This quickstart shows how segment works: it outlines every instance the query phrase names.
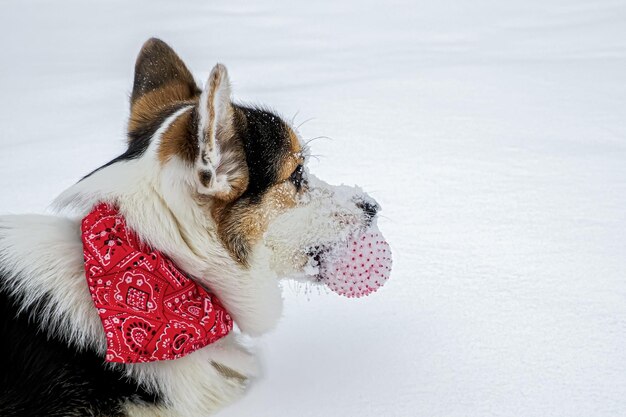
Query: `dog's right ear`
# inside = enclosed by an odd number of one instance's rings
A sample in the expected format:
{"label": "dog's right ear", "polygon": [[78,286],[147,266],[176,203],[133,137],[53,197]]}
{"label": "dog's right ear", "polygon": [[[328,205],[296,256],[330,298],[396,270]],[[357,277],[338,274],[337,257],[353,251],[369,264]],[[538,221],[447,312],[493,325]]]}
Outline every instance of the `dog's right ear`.
{"label": "dog's right ear", "polygon": [[131,114],[129,126],[130,131],[154,117],[156,111],[161,111],[173,103],[190,100],[198,96],[201,92],[189,70],[171,47],[161,40],[156,38],[152,38],[145,42],[136,60],[133,89],[131,96]]}

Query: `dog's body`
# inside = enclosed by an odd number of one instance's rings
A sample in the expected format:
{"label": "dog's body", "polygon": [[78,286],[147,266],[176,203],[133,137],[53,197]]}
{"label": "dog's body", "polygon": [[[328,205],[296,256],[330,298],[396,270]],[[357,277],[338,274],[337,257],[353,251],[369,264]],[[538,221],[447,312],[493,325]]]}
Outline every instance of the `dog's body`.
{"label": "dog's body", "polygon": [[242,333],[256,337],[272,329],[281,316],[282,302],[279,278],[301,275],[311,260],[323,256],[322,249],[369,225],[377,211],[376,203],[358,189],[332,187],[310,176],[302,169],[307,154],[293,128],[268,110],[232,104],[226,68],[217,64],[202,91],[178,56],[163,42],[153,39],[145,44],[137,61],[131,104],[128,151],[73,185],[56,200],[58,216],[0,216],[0,329],[4,341],[0,350],[0,416],[205,416],[237,398],[259,371],[255,357],[239,343],[236,333],[176,360],[145,363],[118,364],[105,362],[106,338],[86,283],[79,221],[99,202],[114,204],[129,225],[147,245],[167,255],[180,268],[218,296]]}

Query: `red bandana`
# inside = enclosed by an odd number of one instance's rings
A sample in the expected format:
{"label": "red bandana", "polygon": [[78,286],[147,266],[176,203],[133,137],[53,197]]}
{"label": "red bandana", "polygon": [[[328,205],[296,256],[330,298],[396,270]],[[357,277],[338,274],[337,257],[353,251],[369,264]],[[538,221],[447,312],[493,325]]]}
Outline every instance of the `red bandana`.
{"label": "red bandana", "polygon": [[232,319],[216,297],[197,284],[187,275],[178,269],[171,260],[158,251],[152,250],[140,241],[134,232],[127,228],[125,220],[116,209],[104,204],[99,204],[83,219],[81,228],[87,280],[91,296],[103,324],[107,342],[106,360],[110,362],[130,363],[177,359],[214,342],[229,333],[233,326]]}

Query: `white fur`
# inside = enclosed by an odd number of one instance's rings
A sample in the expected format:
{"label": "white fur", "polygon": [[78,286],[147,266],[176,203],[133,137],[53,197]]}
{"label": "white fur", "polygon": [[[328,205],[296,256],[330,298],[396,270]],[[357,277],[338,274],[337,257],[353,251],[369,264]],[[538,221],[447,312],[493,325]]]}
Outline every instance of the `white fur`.
{"label": "white fur", "polygon": [[42,329],[76,346],[80,349],[89,347],[104,354],[107,346],[99,317],[91,299],[85,276],[82,244],[78,222],[58,217],[38,215],[0,216],[0,264],[6,273],[5,280],[0,283],[14,295],[20,298],[20,305],[23,310],[43,301],[46,296],[50,297],[37,320]]}
{"label": "white fur", "polygon": [[[127,410],[131,416],[154,416],[157,411],[166,417],[200,417],[213,413],[242,395],[249,380],[259,375],[260,370],[256,358],[241,346],[234,335],[230,335],[210,345],[174,361],[170,361],[124,365],[126,374],[163,395],[166,400],[166,405],[155,410],[153,406],[145,407],[134,405],[128,405]],[[248,381],[242,381],[236,378],[226,378],[213,366],[214,362],[224,365],[246,377]]]}
{"label": "white fur", "polygon": [[[200,97],[199,104],[199,117],[198,135],[200,142],[211,148],[217,148],[216,143],[216,136],[219,122],[223,120],[224,115],[230,102],[231,96],[230,83],[227,71],[224,65],[217,63],[211,71],[208,81],[205,85]],[[211,119],[209,113],[209,107],[214,107],[215,117]],[[206,134],[211,126],[212,135],[206,135]],[[220,83],[215,85],[212,80],[216,80]],[[215,95],[211,96],[211,91],[215,91]]]}
{"label": "white fur", "polygon": [[282,276],[288,276],[292,278],[303,278],[302,274],[311,275],[311,271],[303,270],[303,266],[309,261],[305,251],[315,248],[329,250],[341,243],[346,241],[349,236],[354,234],[365,227],[365,216],[363,210],[357,207],[356,202],[371,200],[359,187],[337,186],[332,186],[307,172],[308,186],[308,192],[301,196],[299,204],[294,208],[286,211],[271,222],[264,236],[264,245],[271,249],[270,267]]}
{"label": "white fur", "polygon": [[[272,329],[280,317],[282,310],[282,298],[277,275],[261,262],[257,262],[254,255],[251,262],[259,266],[246,269],[232,259],[219,240],[215,225],[206,208],[199,206],[193,197],[189,182],[189,170],[180,160],[173,158],[162,170],[160,181],[163,200],[172,203],[162,209],[169,211],[174,221],[168,224],[169,235],[142,235],[147,242],[170,256],[179,266],[215,291],[242,331],[252,335],[260,335]],[[154,221],[148,216],[140,218],[127,219],[131,227],[141,227]]]}
{"label": "white fur", "polygon": [[[211,182],[207,187],[199,181],[195,182],[199,193],[209,195],[228,194],[231,190],[228,176],[218,170],[224,159],[221,153],[221,148],[217,136],[218,130],[225,127],[229,117],[229,109],[231,97],[230,83],[226,68],[221,64],[216,64],[212,70],[208,80],[201,94],[198,107],[199,117],[198,133],[200,150],[197,161],[198,169],[209,171],[211,175]],[[209,110],[213,108],[213,118]]]}
{"label": "white fur", "polygon": [[[355,198],[367,198],[359,189],[332,187],[314,178],[309,178],[309,188],[296,208],[288,209],[271,221],[263,240],[254,246],[247,269],[233,260],[218,238],[208,203],[200,203],[195,197],[197,176],[194,168],[174,157],[162,166],[155,154],[162,136],[173,122],[191,107],[185,107],[169,117],[157,131],[144,155],[136,160],[118,162],[96,172],[68,189],[57,198],[54,205],[62,212],[72,212],[75,220],[46,216],[0,217],[0,262],[10,275],[6,283],[14,294],[22,298],[23,307],[32,304],[44,293],[52,296],[45,312],[48,317],[42,325],[49,331],[61,334],[79,347],[88,345],[104,353],[105,343],[100,322],[90,298],[84,274],[79,221],[98,202],[117,204],[128,225],[149,245],[167,255],[183,270],[211,289],[223,303],[243,333],[259,335],[272,329],[280,317],[283,305],[279,277],[303,273],[307,261],[306,250],[317,245],[330,245],[345,238],[364,226],[363,212],[355,206]],[[204,416],[236,398],[242,393],[247,383],[259,373],[254,356],[242,348],[235,336],[230,336],[175,361],[120,365],[130,377],[165,396],[166,404],[159,408],[128,405],[127,411],[130,416]],[[222,364],[244,376],[246,380],[224,377],[211,363]]]}

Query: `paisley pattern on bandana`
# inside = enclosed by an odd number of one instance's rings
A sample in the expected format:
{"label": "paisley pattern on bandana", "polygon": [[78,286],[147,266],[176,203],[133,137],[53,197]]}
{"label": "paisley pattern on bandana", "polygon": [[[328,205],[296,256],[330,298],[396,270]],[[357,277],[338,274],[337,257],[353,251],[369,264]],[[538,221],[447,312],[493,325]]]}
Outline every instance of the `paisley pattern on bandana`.
{"label": "paisley pattern on bandana", "polygon": [[163,254],[146,246],[127,226],[125,220],[116,208],[100,203],[83,220],[81,225],[86,277],[90,293],[103,325],[107,343],[106,360],[110,362],[129,363],[148,362],[180,358],[225,336],[232,330],[233,323],[231,318],[215,295],[208,292],[194,281]]}

